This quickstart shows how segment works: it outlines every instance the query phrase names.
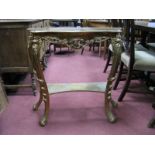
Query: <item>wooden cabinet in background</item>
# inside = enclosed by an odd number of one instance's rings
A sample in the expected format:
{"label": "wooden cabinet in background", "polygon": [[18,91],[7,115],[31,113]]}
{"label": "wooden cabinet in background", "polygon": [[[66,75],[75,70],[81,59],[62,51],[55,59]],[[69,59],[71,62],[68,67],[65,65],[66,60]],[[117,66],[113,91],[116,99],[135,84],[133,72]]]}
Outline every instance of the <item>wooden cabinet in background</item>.
{"label": "wooden cabinet in background", "polygon": [[4,110],[8,102],[6,94],[4,88],[3,81],[1,80],[1,76],[0,79],[0,113]]}
{"label": "wooden cabinet in background", "polygon": [[[4,73],[5,75],[9,73],[9,76],[14,76],[18,74],[28,73],[31,74],[32,81],[31,81],[27,84],[22,85],[18,84],[7,84],[5,80],[4,78],[5,88],[9,89],[21,87],[32,87],[34,95],[35,93],[35,82],[31,63],[29,59],[28,50],[28,37],[29,33],[27,29],[30,27],[49,27],[49,20],[0,20],[0,73],[3,77]],[[44,55],[42,52],[42,56]]]}

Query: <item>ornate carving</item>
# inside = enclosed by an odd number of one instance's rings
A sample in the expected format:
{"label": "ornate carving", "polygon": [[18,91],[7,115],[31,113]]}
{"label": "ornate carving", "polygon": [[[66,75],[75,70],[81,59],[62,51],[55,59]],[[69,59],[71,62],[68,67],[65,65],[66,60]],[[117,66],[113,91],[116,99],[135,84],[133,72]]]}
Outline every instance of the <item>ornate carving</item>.
{"label": "ornate carving", "polygon": [[[40,36],[34,37],[36,36],[32,36],[30,37],[29,48],[29,52],[30,58],[32,62],[35,74],[36,74],[38,82],[39,82],[40,93],[40,97],[38,102],[34,105],[33,110],[37,111],[41,103],[43,103],[45,104],[45,108],[44,113],[40,121],[40,125],[43,126],[45,126],[47,122],[48,118],[49,108],[50,108],[49,99],[49,94],[46,82],[42,71],[39,59],[40,57],[39,52],[43,41],[45,41],[51,43],[62,43],[67,45],[73,48],[82,48],[86,45],[90,43],[90,40],[85,41],[85,40],[80,38],[64,39],[60,39],[55,37],[45,36],[44,37]],[[116,102],[112,100],[111,94],[113,81],[115,80],[115,74],[117,70],[120,59],[120,57],[122,50],[122,43],[120,39],[113,39],[111,40],[113,47],[114,51],[113,62],[113,63],[108,79],[105,94],[105,112],[107,117],[110,122],[115,122],[116,120],[116,118],[112,111],[112,107],[116,107],[117,105],[117,103]]]}
{"label": "ornate carving", "polygon": [[117,71],[120,60],[120,57],[122,52],[123,44],[121,40],[117,38],[116,39],[112,39],[111,41],[114,51],[113,59],[112,63],[112,67],[107,81],[107,85],[105,95],[105,112],[107,117],[109,121],[113,123],[114,122],[116,121],[116,117],[113,113],[112,111],[112,107],[117,107],[117,103],[114,101],[113,101],[111,96],[112,92],[112,86],[113,82],[115,79],[115,75]]}
{"label": "ornate carving", "polygon": [[44,102],[45,106],[45,111],[41,120],[40,123],[41,126],[45,126],[46,123],[48,118],[49,108],[49,95],[47,85],[45,81],[44,76],[42,71],[41,66],[39,59],[40,57],[39,52],[41,47],[42,41],[42,40],[43,39],[39,38],[34,37],[33,39],[32,37],[29,45],[29,53],[31,61],[33,66],[34,72],[35,72],[39,83],[40,93],[40,97],[38,102],[33,106],[33,110],[35,111],[38,110],[39,107],[42,102]]}
{"label": "ornate carving", "polygon": [[35,97],[36,95],[36,83],[35,80],[36,82],[35,78],[34,73],[31,73],[32,86],[33,94]]}

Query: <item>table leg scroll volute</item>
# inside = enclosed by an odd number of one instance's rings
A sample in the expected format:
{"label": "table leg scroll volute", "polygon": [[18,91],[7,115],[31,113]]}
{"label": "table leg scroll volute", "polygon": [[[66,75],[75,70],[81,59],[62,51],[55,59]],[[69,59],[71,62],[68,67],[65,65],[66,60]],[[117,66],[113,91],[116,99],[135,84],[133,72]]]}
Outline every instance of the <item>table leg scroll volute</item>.
{"label": "table leg scroll volute", "polygon": [[30,57],[33,67],[34,72],[35,72],[38,83],[39,83],[40,95],[39,101],[33,106],[33,110],[36,111],[37,111],[40,105],[44,102],[45,106],[44,114],[43,115],[39,123],[40,123],[41,126],[45,126],[47,122],[48,118],[49,110],[50,109],[49,104],[49,95],[47,85],[43,74],[42,67],[40,63],[40,59],[39,59],[40,57],[39,52],[42,44],[42,40],[40,38],[36,39],[32,37],[29,44],[29,53]]}
{"label": "table leg scroll volute", "polygon": [[41,82],[40,87],[40,97],[38,102],[33,106],[33,110],[36,111],[37,111],[39,107],[41,104],[42,103],[44,103],[44,110],[45,108],[44,113],[41,119],[40,120],[39,124],[41,124],[39,125],[43,127],[47,124],[49,111],[50,107],[50,105],[49,101],[50,103],[49,94],[47,89],[47,85],[43,82],[42,83],[40,79],[39,82]]}

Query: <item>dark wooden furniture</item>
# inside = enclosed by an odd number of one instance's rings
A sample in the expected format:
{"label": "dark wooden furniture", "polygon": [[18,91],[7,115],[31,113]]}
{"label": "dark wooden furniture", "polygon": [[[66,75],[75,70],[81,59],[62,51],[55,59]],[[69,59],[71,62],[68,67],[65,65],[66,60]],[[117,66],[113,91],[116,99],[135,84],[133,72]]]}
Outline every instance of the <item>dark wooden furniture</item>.
{"label": "dark wooden furniture", "polygon": [[[22,20],[18,19],[20,20],[0,20],[0,43],[1,41],[0,48],[0,72],[3,77],[4,73],[8,78],[8,72],[10,77],[12,77],[18,74],[29,73],[31,74],[32,81],[28,84],[23,85],[17,84],[7,84],[4,78],[5,86],[5,88],[10,89],[12,89],[20,87],[32,87],[34,95],[35,93],[35,82],[33,74],[32,66],[29,59],[28,48],[27,49],[28,43],[28,38],[29,32],[28,34],[27,28],[32,27],[36,28],[37,27],[43,27],[47,26],[48,28],[48,21],[44,20],[30,20],[26,19]],[[41,58],[42,58],[44,54],[42,52],[41,54]],[[9,82],[12,79],[10,78]]]}
{"label": "dark wooden furniture", "polygon": [[[40,98],[36,105],[35,103],[33,110],[34,108],[35,112],[39,107],[42,102],[44,102],[45,108],[43,116],[40,121],[40,126],[45,126],[47,122],[50,106],[49,94],[61,93],[66,91],[70,92],[71,91],[94,91],[92,88],[93,83],[85,84],[81,84],[77,83],[71,84],[47,84],[44,77],[39,61],[39,53],[41,45],[43,40],[49,40],[51,43],[54,39],[51,37],[58,37],[63,41],[64,39],[67,40],[67,44],[72,47],[79,48],[83,47],[86,44],[93,38],[97,35],[112,37],[116,37],[116,34],[121,33],[121,29],[117,28],[84,28],[50,28],[48,29],[29,29],[31,33],[29,48],[30,56],[31,60],[33,64],[33,68],[36,74],[39,84],[40,94]],[[120,60],[120,47],[119,40],[115,40],[114,39],[113,44],[115,44],[114,51],[114,59],[112,68],[108,78],[107,85],[103,84],[95,84],[95,91],[100,92],[106,91],[105,92],[105,113],[107,117],[110,122],[115,122],[116,118],[112,111],[112,107],[111,104],[115,106],[115,102],[112,100],[111,95],[112,84],[115,79],[114,77]],[[78,40],[74,39],[78,37]],[[73,89],[74,85],[76,88]],[[79,90],[79,86],[80,84],[80,88]]]}
{"label": "dark wooden furniture", "polygon": [[[155,45],[154,41],[153,43],[146,43],[150,40],[148,39],[147,41],[148,34],[152,34],[155,35],[155,23],[150,22],[138,21],[136,22],[135,23],[135,28],[141,31],[142,35],[141,43],[145,46],[154,51],[155,51]],[[149,127],[151,128],[155,127],[155,117],[154,117],[149,121],[148,126]],[[152,105],[153,109],[155,109],[155,104]]]}
{"label": "dark wooden furniture", "polygon": [[4,110],[8,102],[7,98],[4,87],[3,82],[1,78],[1,75],[0,78],[0,113]]}
{"label": "dark wooden furniture", "polygon": [[[111,44],[110,45],[110,40],[108,40],[106,46],[107,46],[105,55],[104,56],[105,60],[106,58],[106,65],[105,63],[104,71],[102,72],[106,73],[106,72],[108,68],[108,67],[112,65],[110,62],[113,54],[113,50]],[[123,35],[118,37],[123,37],[121,36],[125,35],[125,30],[126,32],[125,27],[125,23],[126,25],[125,20],[121,19],[112,19],[108,21],[111,25],[112,26],[119,27],[123,28],[121,29],[123,30],[121,35]]]}
{"label": "dark wooden furniture", "polygon": [[124,43],[124,51],[121,56],[121,61],[119,71],[117,76],[116,83],[114,89],[118,87],[117,86],[121,78],[122,73],[123,69],[123,66],[126,67],[127,71],[126,80],[122,91],[118,99],[118,101],[122,101],[129,87],[134,71],[145,72],[154,72],[155,70],[155,53],[145,48],[140,44],[135,44],[135,30],[136,26],[134,24],[134,20],[128,20],[130,25],[128,29],[130,36]]}
{"label": "dark wooden furniture", "polygon": [[147,37],[152,34],[154,34],[155,36],[155,26],[152,22],[142,21],[135,21],[135,30],[139,30],[141,33],[141,40],[140,41],[143,46],[147,46],[146,45],[149,40],[147,42]]}
{"label": "dark wooden furniture", "polygon": [[[149,121],[148,126],[150,128],[154,128],[155,126],[155,117],[154,117]],[[152,107],[155,111],[155,102],[153,105],[152,103]]]}

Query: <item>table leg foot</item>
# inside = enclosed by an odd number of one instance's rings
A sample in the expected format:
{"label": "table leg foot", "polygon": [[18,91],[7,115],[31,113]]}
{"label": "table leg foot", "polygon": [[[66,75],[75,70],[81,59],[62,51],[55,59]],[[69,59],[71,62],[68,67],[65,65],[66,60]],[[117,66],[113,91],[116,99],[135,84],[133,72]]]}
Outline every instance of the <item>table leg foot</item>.
{"label": "table leg foot", "polygon": [[111,112],[110,111],[106,114],[107,116],[107,118],[110,123],[115,123],[117,120],[116,116]]}
{"label": "table leg foot", "polygon": [[111,104],[113,108],[117,108],[118,106],[118,102],[117,102],[113,100],[111,100]]}
{"label": "table leg foot", "polygon": [[40,121],[39,123],[41,127],[43,127],[47,124],[47,120],[48,120],[46,116],[43,116]]}

